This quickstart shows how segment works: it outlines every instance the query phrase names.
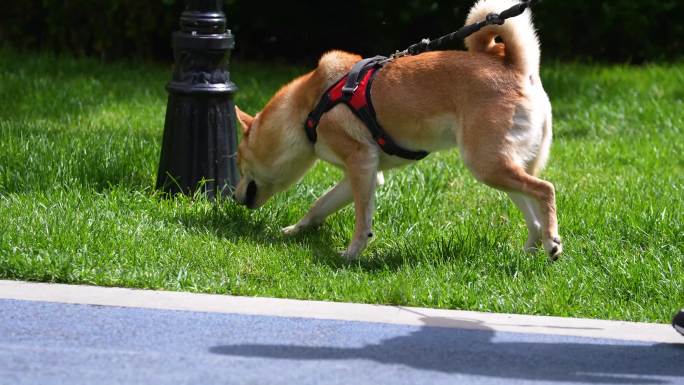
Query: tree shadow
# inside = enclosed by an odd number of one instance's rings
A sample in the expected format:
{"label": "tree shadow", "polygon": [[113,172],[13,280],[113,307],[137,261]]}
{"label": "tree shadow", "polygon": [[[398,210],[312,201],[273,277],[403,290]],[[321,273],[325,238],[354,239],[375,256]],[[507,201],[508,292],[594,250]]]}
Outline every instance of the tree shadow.
{"label": "tree shadow", "polygon": [[684,353],[684,345],[654,344],[620,341],[599,341],[588,338],[559,337],[506,333],[499,336],[492,330],[473,320],[432,317],[423,317],[424,326],[408,335],[402,335],[360,347],[348,347],[275,344],[271,345],[220,345],[209,348],[213,354],[247,357],[290,360],[368,360],[387,365],[400,365],[421,370],[523,380],[542,380],[558,382],[657,384],[669,383],[664,377],[675,377],[684,379],[684,365],[680,364]]}

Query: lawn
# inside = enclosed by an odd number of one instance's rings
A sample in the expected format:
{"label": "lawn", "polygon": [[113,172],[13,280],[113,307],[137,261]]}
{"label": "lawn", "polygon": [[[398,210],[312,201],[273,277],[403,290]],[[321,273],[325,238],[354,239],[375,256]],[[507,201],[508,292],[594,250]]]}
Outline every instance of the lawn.
{"label": "lawn", "polygon": [[[27,55],[0,48],[0,278],[188,291],[421,306],[500,312],[667,322],[684,300],[684,63],[640,67],[545,63],[542,77],[555,109],[555,139],[549,166],[542,176],[556,184],[561,232],[566,252],[557,263],[548,262],[543,252],[531,256],[521,251],[527,232],[521,215],[505,195],[477,183],[460,162],[457,151],[435,154],[412,166],[386,174],[387,184],[379,189],[374,241],[358,262],[347,264],[335,253],[345,247],[353,231],[353,213],[349,208],[333,216],[320,230],[287,239],[278,230],[300,218],[314,199],[338,180],[341,172],[320,162],[301,183],[254,212],[225,201],[215,205],[199,197],[163,199],[154,190],[166,101],[165,86],[172,67],[131,62],[107,64],[88,59],[61,58],[46,54]],[[241,108],[254,113],[282,83],[304,70],[295,66],[234,63],[230,71],[241,90],[236,99]]]}

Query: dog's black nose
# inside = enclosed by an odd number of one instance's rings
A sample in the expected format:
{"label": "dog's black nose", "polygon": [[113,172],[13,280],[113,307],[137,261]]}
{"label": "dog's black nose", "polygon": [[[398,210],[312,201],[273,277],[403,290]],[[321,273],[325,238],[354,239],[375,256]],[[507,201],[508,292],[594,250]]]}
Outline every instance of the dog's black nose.
{"label": "dog's black nose", "polygon": [[247,187],[247,189],[244,204],[249,208],[253,208],[256,200],[257,189],[257,185],[254,181],[250,181]]}

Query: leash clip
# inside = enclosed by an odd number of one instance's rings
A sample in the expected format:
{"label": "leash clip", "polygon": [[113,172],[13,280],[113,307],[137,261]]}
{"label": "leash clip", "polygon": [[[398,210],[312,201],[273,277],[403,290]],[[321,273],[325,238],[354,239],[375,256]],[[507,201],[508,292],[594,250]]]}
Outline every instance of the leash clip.
{"label": "leash clip", "polygon": [[490,25],[494,24],[499,25],[503,25],[505,21],[500,15],[500,14],[495,13],[491,13],[486,16],[486,20],[485,21],[486,25]]}
{"label": "leash clip", "polygon": [[389,61],[406,56],[410,55],[409,54],[408,50],[401,51],[397,50],[394,54],[392,54],[388,60]]}

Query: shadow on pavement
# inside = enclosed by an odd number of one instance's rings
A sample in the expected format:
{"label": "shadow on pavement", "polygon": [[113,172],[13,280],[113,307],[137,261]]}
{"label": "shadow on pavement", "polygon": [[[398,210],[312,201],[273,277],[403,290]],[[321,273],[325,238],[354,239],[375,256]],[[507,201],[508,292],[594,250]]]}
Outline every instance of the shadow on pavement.
{"label": "shadow on pavement", "polygon": [[[670,382],[665,377],[680,377],[684,382],[684,345],[655,344],[619,341],[602,341],[586,338],[503,333],[499,337],[493,330],[484,328],[481,324],[468,320],[428,317],[423,317],[424,326],[412,333],[387,339],[377,344],[370,344],[360,347],[307,346],[289,345],[227,345],[211,347],[210,352],[223,355],[294,360],[371,360],[381,364],[402,365],[416,369],[511,379],[538,380],[565,382],[663,384]],[[452,326],[457,328],[434,327],[436,326]]]}

